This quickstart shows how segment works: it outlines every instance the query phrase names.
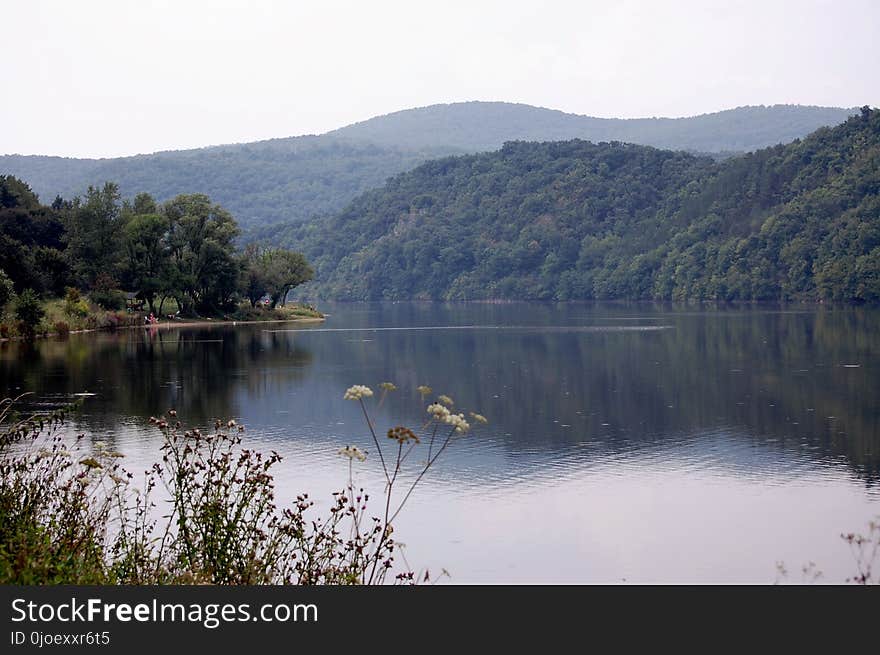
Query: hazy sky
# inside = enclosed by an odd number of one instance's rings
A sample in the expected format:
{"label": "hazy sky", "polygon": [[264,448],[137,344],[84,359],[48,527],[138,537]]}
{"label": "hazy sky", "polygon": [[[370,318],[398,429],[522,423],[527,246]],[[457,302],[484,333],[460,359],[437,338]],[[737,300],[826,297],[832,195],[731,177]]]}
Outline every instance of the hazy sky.
{"label": "hazy sky", "polygon": [[880,0],[641,1],[531,1],[303,1],[0,0],[0,54],[4,68],[0,106],[0,153],[51,154],[70,156],[113,156],[322,132],[373,116],[416,106],[470,100],[506,100],[602,117],[687,116],[750,104],[794,103],[836,106],[880,105]]}

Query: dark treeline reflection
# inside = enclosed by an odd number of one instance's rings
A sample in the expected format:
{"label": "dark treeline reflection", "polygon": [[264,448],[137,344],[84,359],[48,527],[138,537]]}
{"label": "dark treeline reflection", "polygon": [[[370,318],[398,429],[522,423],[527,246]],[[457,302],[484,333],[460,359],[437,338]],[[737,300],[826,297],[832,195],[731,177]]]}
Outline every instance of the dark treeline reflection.
{"label": "dark treeline reflection", "polygon": [[[354,406],[340,399],[346,386],[393,381],[401,388],[381,412],[383,421],[420,422],[423,416],[414,387],[423,383],[488,416],[491,423],[484,437],[511,456],[630,451],[677,443],[699,443],[702,434],[731,434],[741,446],[801,452],[819,462],[845,460],[859,476],[875,481],[880,471],[880,441],[876,403],[880,385],[877,328],[880,311],[865,308],[780,310],[768,308],[693,309],[641,304],[373,304],[328,304],[329,320],[318,326],[246,326],[161,332],[152,336],[145,330],[71,337],[68,341],[41,341],[32,348],[6,343],[0,353],[0,381],[7,394],[26,389],[47,400],[83,391],[99,394],[87,402],[87,420],[110,423],[121,418],[147,417],[174,406],[190,422],[204,422],[215,417],[243,416],[252,427],[297,435],[348,438],[363,431]],[[481,457],[474,441],[455,457]]]}
{"label": "dark treeline reflection", "polygon": [[[337,305],[325,329],[343,323],[362,331],[302,335],[299,341],[312,349],[318,362],[330,357],[352,363],[343,370],[362,369],[368,379],[345,377],[338,385],[391,379],[407,390],[425,382],[488,414],[493,431],[510,450],[554,452],[589,445],[624,451],[640,445],[691,437],[704,431],[729,431],[760,444],[803,450],[820,459],[844,456],[863,477],[876,478],[880,461],[880,435],[876,405],[878,395],[877,310],[854,308],[831,310],[718,309],[690,311],[663,305],[564,304],[442,305],[404,303],[391,305]],[[374,327],[480,325],[475,330],[368,330]],[[406,413],[414,399],[402,396],[390,405],[397,413]]]}
{"label": "dark treeline reflection", "polygon": [[[96,394],[83,405],[81,421],[86,426],[106,428],[121,416],[145,418],[175,408],[193,424],[202,424],[210,420],[240,414],[238,392],[256,395],[300,380],[312,361],[311,352],[298,346],[288,336],[260,331],[219,327],[164,330],[135,329],[109,333],[73,335],[67,340],[45,340],[30,346],[19,343],[3,343],[0,352],[0,384],[8,397],[25,391],[34,392],[33,400],[54,404],[80,393]],[[257,378],[248,374],[255,367],[264,373]]]}

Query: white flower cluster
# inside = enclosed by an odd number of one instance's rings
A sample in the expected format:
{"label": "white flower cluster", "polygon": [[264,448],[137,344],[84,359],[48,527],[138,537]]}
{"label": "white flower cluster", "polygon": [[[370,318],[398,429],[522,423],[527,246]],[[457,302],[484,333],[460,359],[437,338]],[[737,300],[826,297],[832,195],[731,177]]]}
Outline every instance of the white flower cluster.
{"label": "white flower cluster", "polygon": [[363,385],[355,385],[345,390],[344,399],[349,400],[359,400],[365,397],[371,397],[373,394],[372,390],[368,387]]}
{"label": "white flower cluster", "polygon": [[427,413],[431,414],[435,418],[441,421],[445,421],[446,417],[450,416],[450,410],[442,404],[438,403],[434,403],[427,406]]}
{"label": "white flower cluster", "polygon": [[438,403],[433,403],[427,407],[427,413],[431,414],[436,419],[441,422],[452,425],[457,433],[463,433],[468,431],[470,427],[463,414],[454,414],[446,407]]}
{"label": "white flower cluster", "polygon": [[338,455],[339,454],[352,460],[357,460],[361,462],[365,461],[366,455],[363,451],[358,448],[354,446],[346,446],[338,451]]}
{"label": "white flower cluster", "polygon": [[446,417],[445,422],[455,427],[455,433],[464,433],[468,431],[470,427],[463,414],[450,414]]}

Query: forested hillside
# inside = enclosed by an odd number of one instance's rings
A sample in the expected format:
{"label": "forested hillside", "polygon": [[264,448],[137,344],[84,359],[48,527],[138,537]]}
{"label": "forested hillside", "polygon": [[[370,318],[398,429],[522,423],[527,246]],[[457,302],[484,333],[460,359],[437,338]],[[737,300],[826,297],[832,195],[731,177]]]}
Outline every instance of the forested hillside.
{"label": "forested hillside", "polygon": [[233,213],[245,230],[281,222],[302,221],[317,215],[336,213],[359,194],[384,183],[390,177],[436,157],[500,148],[506,140],[542,141],[581,138],[596,142],[614,140],[701,152],[726,153],[749,150],[802,137],[818,127],[842,122],[850,111],[843,109],[796,106],[748,107],[682,119],[598,119],[524,105],[477,102],[414,109],[375,118],[320,136],[292,137],[252,143],[101,160],[17,155],[0,156],[0,173],[24,179],[46,204],[59,195],[66,199],[85,194],[87,188],[113,181],[127,198],[143,191],[164,202],[182,193],[206,193]]}
{"label": "forested hillside", "polygon": [[286,221],[304,220],[318,214],[337,211],[358,194],[381,184],[390,176],[411,168],[428,159],[458,151],[448,148],[410,150],[351,141],[333,137],[295,137],[248,144],[97,160],[15,155],[0,157],[0,174],[6,173],[27,181],[45,203],[59,195],[66,199],[85,193],[86,189],[110,181],[117,183],[123,196],[130,197],[143,190],[163,201],[194,190],[217,199],[238,217],[243,227]]}
{"label": "forested hillside", "polygon": [[803,140],[716,163],[710,158],[619,143],[594,144],[578,140],[556,143],[508,143],[498,152],[440,159],[393,178],[382,188],[363,194],[332,219],[289,227],[271,238],[303,250],[317,268],[315,282],[303,290],[308,296],[356,299],[474,299],[497,298],[546,299],[635,298],[745,300],[880,300],[880,111],[866,109],[836,128],[822,128]]}

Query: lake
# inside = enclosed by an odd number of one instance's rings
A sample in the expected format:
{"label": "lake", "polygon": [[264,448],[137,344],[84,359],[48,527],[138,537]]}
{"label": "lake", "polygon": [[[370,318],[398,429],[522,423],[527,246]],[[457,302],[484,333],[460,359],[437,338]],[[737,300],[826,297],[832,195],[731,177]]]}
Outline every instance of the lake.
{"label": "lake", "polygon": [[462,409],[479,411],[491,421],[456,441],[416,491],[395,526],[395,537],[406,544],[406,558],[415,569],[447,570],[452,583],[737,582],[772,583],[778,579],[777,561],[785,564],[790,582],[802,582],[801,566],[813,561],[826,582],[843,582],[856,568],[840,532],[865,531],[867,522],[880,514],[880,349],[880,310],[861,308],[768,307],[714,308],[645,304],[322,303],[328,318],[323,324],[263,324],[81,334],[62,340],[0,344],[0,382],[6,396],[33,390],[32,403],[52,407],[79,393],[90,393],[69,428],[126,453],[125,468],[141,472],[157,459],[161,436],[147,419],[174,407],[186,425],[209,425],[216,417],[244,423],[246,444],[283,454],[277,477],[280,501],[306,490],[327,508],[331,492],[345,484],[348,465],[336,452],[350,443],[371,453],[356,469],[359,483],[381,496],[383,479],[358,404],[342,399],[347,386],[393,381],[399,388],[374,415],[380,428],[420,424],[427,414],[415,387],[424,383],[451,396]]}

